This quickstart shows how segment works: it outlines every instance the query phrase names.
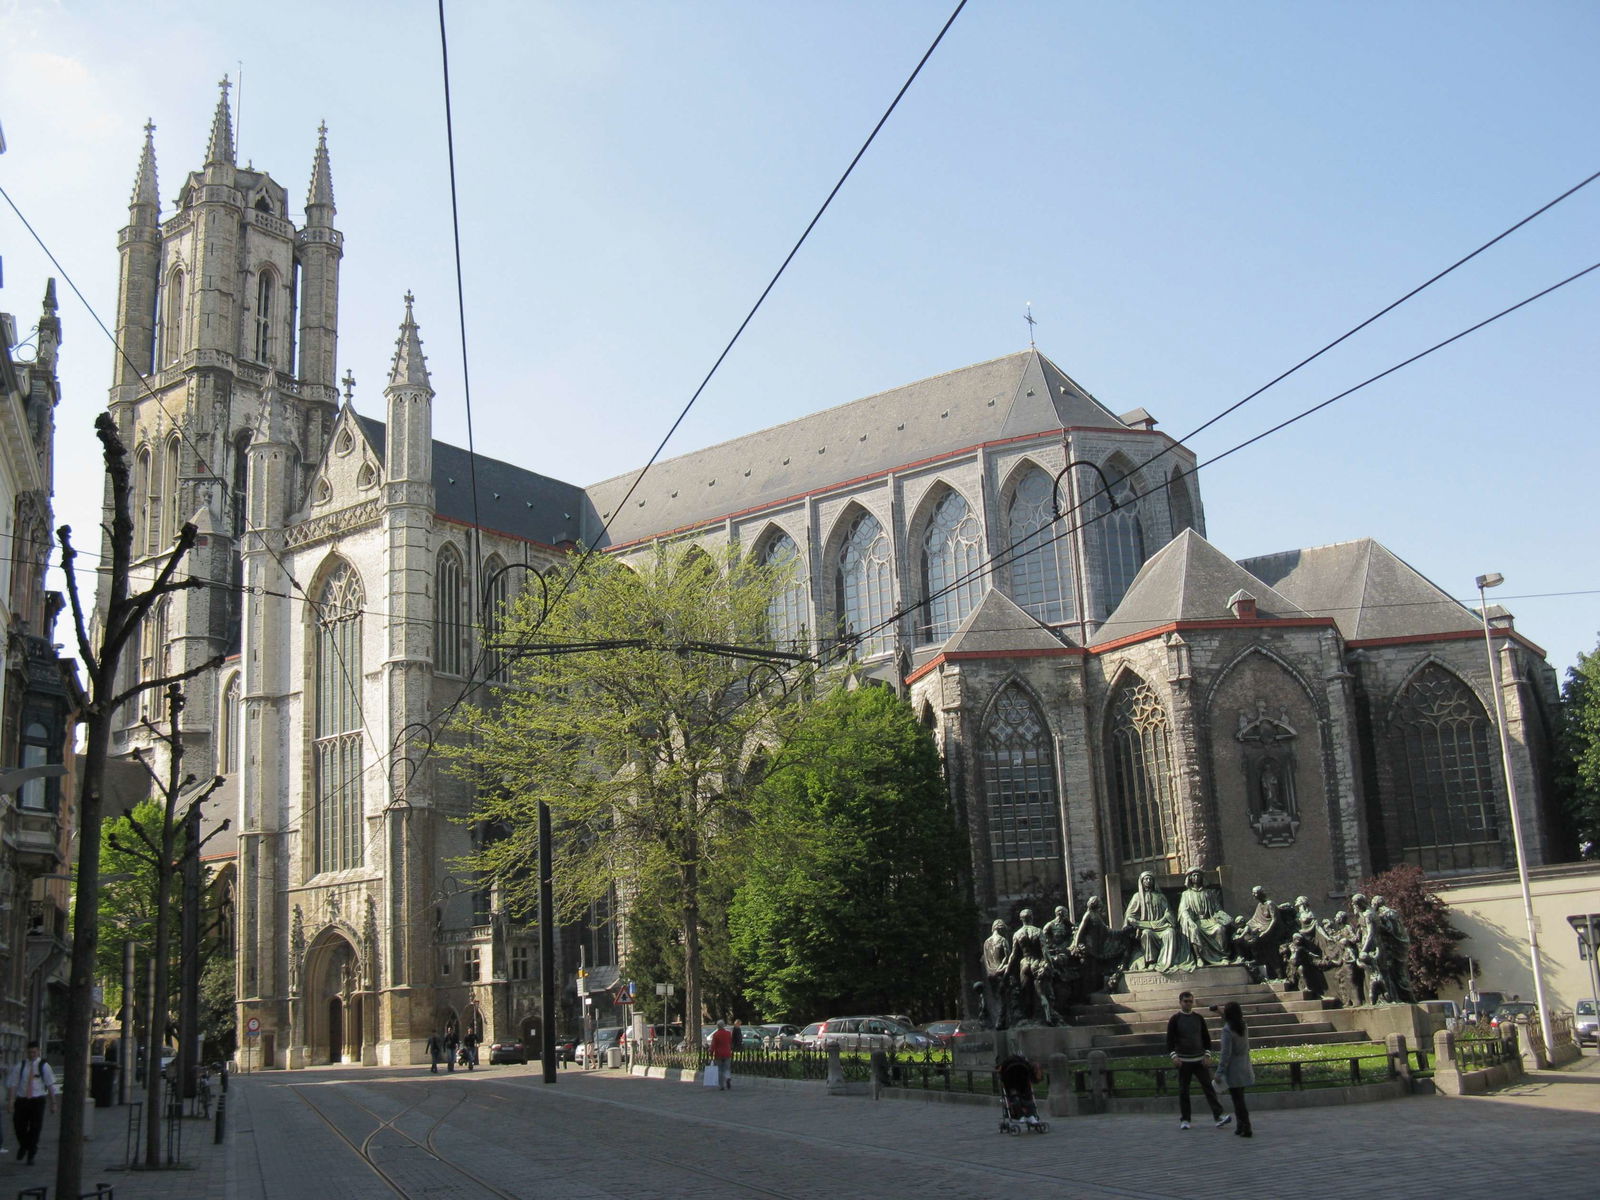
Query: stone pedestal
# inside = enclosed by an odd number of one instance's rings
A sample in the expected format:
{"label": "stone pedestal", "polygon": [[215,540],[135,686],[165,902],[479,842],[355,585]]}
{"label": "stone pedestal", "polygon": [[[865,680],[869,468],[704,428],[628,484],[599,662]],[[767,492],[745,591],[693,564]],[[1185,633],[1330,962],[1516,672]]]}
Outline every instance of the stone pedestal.
{"label": "stone pedestal", "polygon": [[1192,970],[1132,972],[1124,973],[1118,993],[1136,993],[1141,995],[1162,996],[1170,992],[1174,998],[1182,991],[1229,987],[1254,982],[1246,965],[1235,965],[1198,967]]}

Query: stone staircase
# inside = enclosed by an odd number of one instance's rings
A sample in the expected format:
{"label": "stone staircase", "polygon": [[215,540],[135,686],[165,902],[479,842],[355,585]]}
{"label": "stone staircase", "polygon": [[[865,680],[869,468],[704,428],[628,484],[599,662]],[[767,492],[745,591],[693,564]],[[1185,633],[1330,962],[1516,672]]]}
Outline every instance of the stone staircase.
{"label": "stone staircase", "polygon": [[1220,1042],[1221,1017],[1208,1011],[1210,1004],[1220,1007],[1231,1000],[1241,1004],[1253,1049],[1278,1046],[1360,1043],[1369,1040],[1364,1032],[1342,1032],[1322,1017],[1327,1002],[1277,984],[1252,983],[1243,967],[1212,967],[1168,976],[1157,973],[1129,974],[1124,992],[1095,994],[1089,1003],[1072,1009],[1073,1028],[1090,1034],[1089,1049],[1103,1050],[1110,1058],[1164,1055],[1167,1020],[1178,1008],[1178,995],[1187,989],[1195,994],[1197,1011],[1206,1018],[1215,1045]]}

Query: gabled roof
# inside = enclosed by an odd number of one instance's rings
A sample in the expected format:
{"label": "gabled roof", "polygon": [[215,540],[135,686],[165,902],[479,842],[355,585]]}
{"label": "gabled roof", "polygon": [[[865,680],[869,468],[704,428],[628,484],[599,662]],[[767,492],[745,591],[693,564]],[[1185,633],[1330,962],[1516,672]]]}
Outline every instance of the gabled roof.
{"label": "gabled roof", "polygon": [[1046,358],[1032,349],[918,381],[651,466],[622,512],[615,511],[639,473],[636,469],[586,489],[603,521],[611,513],[608,544],[625,543],[753,508],[981,443],[1078,426],[1123,429],[1123,423]]}
{"label": "gabled roof", "polygon": [[[462,448],[435,439],[432,452],[435,507],[440,518],[553,545],[579,541],[589,501],[581,488],[480,454],[476,456],[477,506],[473,501],[472,457]],[[386,453],[386,423],[357,414],[362,431],[381,461]]]}
{"label": "gabled roof", "polygon": [[1288,551],[1242,560],[1241,565],[1273,585],[1312,615],[1332,617],[1346,641],[1479,630],[1479,617],[1378,542],[1365,538],[1338,544]]}
{"label": "gabled roof", "polygon": [[941,649],[943,654],[970,653],[1002,654],[1023,651],[1061,651],[1064,642],[995,587],[991,587],[980,602]]}
{"label": "gabled roof", "polygon": [[1145,562],[1116,611],[1098,628],[1097,641],[1110,641],[1176,622],[1229,619],[1235,616],[1228,605],[1231,597],[1242,591],[1255,598],[1257,615],[1264,618],[1304,617],[1311,615],[1243,566],[1228,558],[1192,528],[1185,530]]}

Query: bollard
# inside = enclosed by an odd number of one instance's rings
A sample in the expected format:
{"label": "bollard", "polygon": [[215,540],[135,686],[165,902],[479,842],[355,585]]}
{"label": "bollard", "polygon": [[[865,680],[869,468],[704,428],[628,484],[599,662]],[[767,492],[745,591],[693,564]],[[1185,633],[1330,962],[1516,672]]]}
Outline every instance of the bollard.
{"label": "bollard", "polygon": [[217,1098],[213,1144],[223,1143],[225,1130],[225,1116],[226,1096],[225,1092]]}
{"label": "bollard", "polygon": [[1386,1035],[1385,1042],[1391,1073],[1397,1078],[1403,1081],[1409,1093],[1414,1088],[1406,1036],[1397,1032]]}

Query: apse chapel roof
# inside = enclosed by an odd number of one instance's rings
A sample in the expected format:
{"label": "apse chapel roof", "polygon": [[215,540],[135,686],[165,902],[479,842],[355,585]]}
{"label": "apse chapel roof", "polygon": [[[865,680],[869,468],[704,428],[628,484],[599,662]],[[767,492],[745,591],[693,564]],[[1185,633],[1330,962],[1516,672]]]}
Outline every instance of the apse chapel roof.
{"label": "apse chapel roof", "polygon": [[1469,631],[1480,629],[1479,617],[1378,542],[1365,538],[1352,541],[1243,559],[1239,565],[1278,589],[1311,615],[1332,617],[1346,641]]}
{"label": "apse chapel roof", "polygon": [[1257,616],[1268,618],[1303,618],[1311,614],[1242,565],[1230,559],[1192,528],[1186,529],[1144,563],[1117,609],[1098,627],[1097,641],[1115,640],[1175,622],[1227,619],[1234,617],[1230,602],[1241,591],[1255,600]]}
{"label": "apse chapel roof", "polygon": [[620,512],[615,511],[639,473],[637,469],[593,485],[586,490],[601,520],[610,522],[607,544],[622,544],[756,508],[978,444],[1077,426],[1122,429],[1127,425],[1036,350],[1031,349],[915,382],[655,464]]}
{"label": "apse chapel roof", "polygon": [[[589,501],[581,488],[480,454],[472,456],[464,449],[435,439],[432,450],[433,481],[436,510],[440,518],[551,545],[579,541]],[[362,429],[381,462],[386,456],[386,423],[357,414]],[[476,460],[476,506],[472,467]]]}

